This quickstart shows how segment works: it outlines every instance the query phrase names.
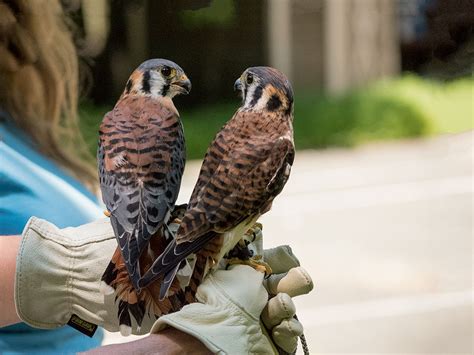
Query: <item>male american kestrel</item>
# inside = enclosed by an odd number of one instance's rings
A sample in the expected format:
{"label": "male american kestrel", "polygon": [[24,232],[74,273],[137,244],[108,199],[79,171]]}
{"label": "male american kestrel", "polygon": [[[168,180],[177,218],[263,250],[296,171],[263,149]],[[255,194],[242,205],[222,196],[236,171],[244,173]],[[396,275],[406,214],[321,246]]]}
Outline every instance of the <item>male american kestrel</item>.
{"label": "male american kestrel", "polygon": [[[100,128],[98,155],[98,165],[102,197],[107,209],[118,244],[118,248],[113,257],[102,278],[102,292],[107,293],[115,292],[120,281],[120,266],[125,265],[131,283],[138,294],[140,290],[139,281],[145,266],[140,263],[143,256],[156,258],[166,247],[165,230],[177,198],[185,163],[185,146],[183,130],[178,112],[171,99],[178,94],[189,94],[192,85],[181,67],[169,60],[153,59],[144,62],[133,72],[128,80],[124,91],[113,110],[105,115]],[[128,314],[126,307],[128,302],[126,298],[120,305],[121,325]],[[130,310],[136,318],[143,318],[142,311]],[[132,291],[130,297],[136,297],[136,293]]]}
{"label": "male american kestrel", "polygon": [[256,221],[261,215],[270,210],[273,200],[282,190],[288,179],[294,157],[293,128],[293,90],[287,78],[278,70],[268,67],[253,67],[247,69],[235,83],[235,89],[241,92],[244,103],[216,136],[208,149],[195,187],[175,239],[167,247],[141,279],[138,285],[143,286],[160,275],[165,275],[160,289],[160,300],[165,297],[178,269],[188,255],[195,253],[197,260],[189,287],[193,293],[209,268],[218,264],[224,255],[236,245],[243,235]]}

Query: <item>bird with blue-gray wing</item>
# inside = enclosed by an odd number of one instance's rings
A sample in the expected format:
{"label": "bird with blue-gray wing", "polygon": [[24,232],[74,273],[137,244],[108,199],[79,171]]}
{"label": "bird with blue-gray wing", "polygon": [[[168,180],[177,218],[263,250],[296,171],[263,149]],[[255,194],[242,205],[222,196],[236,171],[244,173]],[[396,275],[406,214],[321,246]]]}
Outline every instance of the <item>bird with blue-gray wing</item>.
{"label": "bird with blue-gray wing", "polygon": [[[162,253],[174,237],[168,227],[179,191],[185,163],[185,145],[183,129],[179,114],[172,100],[177,95],[190,93],[191,84],[182,68],[175,63],[164,59],[152,59],[144,62],[133,72],[128,80],[124,91],[112,111],[106,114],[100,126],[99,144],[97,156],[101,193],[119,246],[102,278],[102,290],[104,294],[116,293],[119,304],[119,320],[122,333],[129,333],[132,314],[139,326],[146,312],[147,296],[151,297],[152,292],[141,292],[140,279],[155,258]],[[155,314],[167,313],[173,308],[168,299],[155,303]],[[174,289],[178,293],[179,287],[176,280]]]}

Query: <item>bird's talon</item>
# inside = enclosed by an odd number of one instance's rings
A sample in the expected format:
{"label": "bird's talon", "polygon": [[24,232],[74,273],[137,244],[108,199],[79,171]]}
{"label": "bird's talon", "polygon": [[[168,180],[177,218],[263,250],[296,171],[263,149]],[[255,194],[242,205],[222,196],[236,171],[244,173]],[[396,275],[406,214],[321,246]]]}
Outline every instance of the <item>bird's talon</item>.
{"label": "bird's talon", "polygon": [[242,248],[246,248],[247,246],[247,244],[246,244],[244,239],[240,239],[238,242],[238,246]]}
{"label": "bird's talon", "polygon": [[257,235],[255,230],[252,230],[252,244],[256,239]]}
{"label": "bird's talon", "polygon": [[271,268],[267,263],[262,260],[262,255],[258,255],[253,257],[246,260],[238,259],[240,258],[232,258],[227,261],[227,264],[226,269],[231,265],[241,264],[242,265],[246,265],[251,267],[258,271],[263,273],[267,276],[271,275],[272,274],[272,270]]}
{"label": "bird's talon", "polygon": [[263,226],[261,223],[257,222],[245,233],[248,237],[252,236],[252,242],[254,242],[257,236],[257,231],[259,231],[263,230]]}

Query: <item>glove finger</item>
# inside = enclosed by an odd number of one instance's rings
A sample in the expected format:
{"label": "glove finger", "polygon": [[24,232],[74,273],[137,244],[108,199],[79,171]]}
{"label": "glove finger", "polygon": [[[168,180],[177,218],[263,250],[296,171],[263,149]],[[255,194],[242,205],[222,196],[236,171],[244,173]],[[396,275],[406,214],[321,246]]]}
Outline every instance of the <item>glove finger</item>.
{"label": "glove finger", "polygon": [[278,325],[273,328],[272,333],[273,340],[278,346],[284,350],[289,353],[294,353],[297,347],[298,338],[303,332],[303,327],[301,323],[294,318],[284,320]]}
{"label": "glove finger", "polygon": [[291,269],[295,267],[300,266],[300,263],[296,256],[294,255],[290,246],[286,245],[282,245],[274,248],[264,250],[264,258],[265,262],[269,264],[273,271],[273,273],[279,274],[288,272]]}
{"label": "glove finger", "polygon": [[293,297],[309,293],[313,289],[314,285],[310,276],[308,272],[302,267],[297,267],[292,269],[286,274],[272,274],[268,278],[264,280],[264,285],[270,295],[275,295],[279,293],[286,293]]}
{"label": "glove finger", "polygon": [[281,292],[286,293],[292,297],[307,294],[313,289],[314,285],[311,277],[307,271],[302,267],[295,267],[290,270],[280,281],[277,286],[276,292],[280,293]]}
{"label": "glove finger", "polygon": [[291,298],[288,294],[284,293],[279,293],[274,297],[270,299],[262,312],[261,317],[263,322],[268,329],[271,329],[275,326],[281,323],[284,319],[288,319],[292,318],[295,314],[296,310],[295,306]]}
{"label": "glove finger", "polygon": [[[268,298],[268,294],[266,290],[263,286],[263,280],[264,274],[246,265],[233,265],[227,270],[219,270],[206,276],[205,280],[198,288],[196,295],[198,301],[204,303],[212,304],[220,294],[225,294],[226,302],[230,302],[238,307],[242,307],[244,312],[252,314],[258,318],[267,303]],[[244,284],[241,280],[245,280]]]}

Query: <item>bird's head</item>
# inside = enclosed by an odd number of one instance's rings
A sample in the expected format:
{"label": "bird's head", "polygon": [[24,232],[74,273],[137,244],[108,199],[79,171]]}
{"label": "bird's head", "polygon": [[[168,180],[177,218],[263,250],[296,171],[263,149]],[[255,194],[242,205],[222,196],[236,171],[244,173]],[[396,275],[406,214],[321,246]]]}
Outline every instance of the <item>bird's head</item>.
{"label": "bird's head", "polygon": [[281,111],[288,115],[292,113],[293,107],[293,90],[291,84],[283,73],[271,67],[252,67],[245,70],[240,77],[236,81],[234,85],[234,89],[241,92],[243,103],[242,109],[246,110],[265,111]]}
{"label": "bird's head", "polygon": [[162,97],[167,97],[172,98],[177,95],[182,94],[189,94],[191,87],[191,83],[184,71],[180,66],[173,62],[165,59],[151,59],[142,63],[132,74],[127,82],[124,95],[130,94],[135,95],[151,96],[155,98]]}

